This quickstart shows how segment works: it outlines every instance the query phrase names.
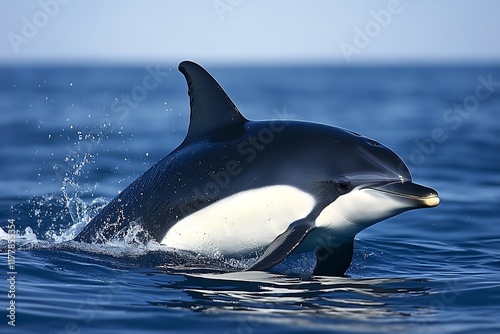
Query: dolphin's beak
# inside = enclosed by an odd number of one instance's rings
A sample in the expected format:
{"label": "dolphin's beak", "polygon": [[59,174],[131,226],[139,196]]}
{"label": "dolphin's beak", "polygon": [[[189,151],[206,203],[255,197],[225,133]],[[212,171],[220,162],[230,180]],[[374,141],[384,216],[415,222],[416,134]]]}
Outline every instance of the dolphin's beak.
{"label": "dolphin's beak", "polygon": [[419,208],[436,207],[440,202],[438,194],[435,190],[412,182],[397,182],[386,184],[373,186],[367,187],[367,188],[382,192],[409,202],[408,204],[414,208]]}

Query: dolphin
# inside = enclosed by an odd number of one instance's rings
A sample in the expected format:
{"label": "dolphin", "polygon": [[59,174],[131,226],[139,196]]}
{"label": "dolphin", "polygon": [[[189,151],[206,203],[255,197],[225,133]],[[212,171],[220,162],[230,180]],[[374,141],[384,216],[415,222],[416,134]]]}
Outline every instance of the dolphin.
{"label": "dolphin", "polygon": [[375,223],[412,209],[435,207],[441,202],[436,191],[413,182],[409,169],[398,155],[381,143],[349,130],[328,125],[301,121],[279,120],[250,121],[242,115],[236,106],[212,76],[196,63],[185,61],[178,65],[187,82],[191,113],[189,127],[184,141],[173,151],[146,171],[100,211],[76,237],[76,241],[91,243],[102,243],[121,236],[132,224],[141,224],[145,237],[156,241],[167,248],[218,257],[258,258],[247,270],[266,271],[292,254],[315,252],[316,262],[313,275],[342,276],[351,264],[356,234]]}

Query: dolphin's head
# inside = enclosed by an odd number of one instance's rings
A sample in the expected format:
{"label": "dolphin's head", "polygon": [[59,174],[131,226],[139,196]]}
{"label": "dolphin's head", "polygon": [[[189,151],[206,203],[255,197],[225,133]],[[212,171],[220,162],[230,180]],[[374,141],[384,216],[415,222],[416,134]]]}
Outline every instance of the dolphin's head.
{"label": "dolphin's head", "polygon": [[317,226],[335,230],[336,234],[351,236],[376,223],[411,209],[434,207],[438,205],[440,200],[436,191],[430,188],[414,183],[409,169],[399,156],[382,144],[378,142],[350,131],[345,131],[345,135],[331,143],[330,149],[335,156],[331,162],[333,167],[329,172],[330,191],[334,191],[334,201],[325,207],[318,217],[316,222]]}

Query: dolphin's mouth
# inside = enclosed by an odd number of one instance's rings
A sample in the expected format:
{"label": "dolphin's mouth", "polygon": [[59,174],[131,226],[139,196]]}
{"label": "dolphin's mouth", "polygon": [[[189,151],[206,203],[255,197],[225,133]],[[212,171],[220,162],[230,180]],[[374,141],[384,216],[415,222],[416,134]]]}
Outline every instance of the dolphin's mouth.
{"label": "dolphin's mouth", "polygon": [[440,201],[438,194],[434,189],[430,188],[411,182],[395,182],[393,183],[384,184],[380,185],[376,185],[365,187],[365,189],[371,189],[388,194],[395,197],[399,197],[410,201],[415,208],[435,207],[439,205]]}

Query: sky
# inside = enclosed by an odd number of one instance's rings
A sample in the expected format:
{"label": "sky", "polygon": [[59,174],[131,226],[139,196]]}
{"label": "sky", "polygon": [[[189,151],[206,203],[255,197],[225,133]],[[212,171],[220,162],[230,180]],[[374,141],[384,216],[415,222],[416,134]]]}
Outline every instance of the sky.
{"label": "sky", "polygon": [[21,63],[87,63],[91,62],[116,63],[173,62],[189,59],[208,64],[278,64],[299,63],[304,64],[321,63],[325,64],[404,63],[500,63],[500,0],[396,0],[344,1],[324,0],[308,1],[286,0],[187,0],[179,1],[157,0],[38,0],[4,1],[0,3],[0,64]]}

